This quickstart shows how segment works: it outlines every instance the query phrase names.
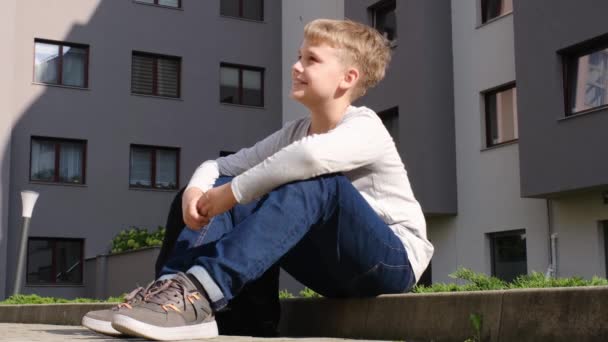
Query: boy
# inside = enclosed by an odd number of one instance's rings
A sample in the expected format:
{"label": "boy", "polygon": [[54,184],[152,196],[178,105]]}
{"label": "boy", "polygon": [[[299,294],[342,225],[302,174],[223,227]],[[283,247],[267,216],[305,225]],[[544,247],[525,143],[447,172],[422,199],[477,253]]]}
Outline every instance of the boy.
{"label": "boy", "polygon": [[434,249],[427,239],[424,216],[412,193],[405,169],[392,139],[375,113],[367,108],[350,105],[383,78],[391,55],[387,40],[372,28],[350,21],[318,19],[306,25],[298,60],[292,67],[292,97],[310,109],[310,117],[292,122],[260,142],[233,155],[205,162],[196,170],[182,198],[184,220],[189,229],[183,231],[180,240],[187,248],[176,248],[175,253],[162,269],[162,275],[134,305],[123,306],[115,311],[111,326],[122,333],[160,340],[205,338],[218,336],[214,312],[222,308],[246,285],[274,266],[279,265],[306,286],[327,297],[360,297],[409,291],[427,266]]}

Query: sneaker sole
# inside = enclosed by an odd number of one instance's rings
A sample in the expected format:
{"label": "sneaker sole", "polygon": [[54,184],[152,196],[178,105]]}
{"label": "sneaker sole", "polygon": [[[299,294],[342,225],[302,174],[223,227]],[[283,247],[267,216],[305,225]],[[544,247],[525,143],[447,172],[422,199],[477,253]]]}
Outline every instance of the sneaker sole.
{"label": "sneaker sole", "polygon": [[84,316],[81,322],[82,326],[99,333],[112,336],[122,336],[123,334],[112,327],[111,322],[99,320]]}
{"label": "sneaker sole", "polygon": [[218,329],[216,321],[207,322],[198,324],[179,327],[161,327],[145,323],[124,315],[115,314],[111,324],[113,328],[125,334],[156,340],[177,340],[192,339],[213,338],[218,336]]}

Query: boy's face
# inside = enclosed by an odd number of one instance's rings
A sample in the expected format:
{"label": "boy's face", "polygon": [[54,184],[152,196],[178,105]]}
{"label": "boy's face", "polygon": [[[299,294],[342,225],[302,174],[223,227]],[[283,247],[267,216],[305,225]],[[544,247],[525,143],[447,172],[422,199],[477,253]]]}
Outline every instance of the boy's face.
{"label": "boy's face", "polygon": [[292,82],[291,97],[308,107],[312,107],[336,98],[341,92],[345,92],[344,83],[348,68],[344,64],[340,56],[340,50],[332,47],[325,43],[312,45],[305,39],[300,47],[298,61],[292,66]]}

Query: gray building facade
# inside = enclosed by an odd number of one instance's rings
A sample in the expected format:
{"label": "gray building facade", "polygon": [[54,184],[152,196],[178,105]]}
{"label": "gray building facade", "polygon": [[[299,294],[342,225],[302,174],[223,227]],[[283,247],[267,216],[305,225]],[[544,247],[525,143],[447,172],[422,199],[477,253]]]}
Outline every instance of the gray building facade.
{"label": "gray building facade", "polygon": [[523,197],[544,198],[547,203],[549,220],[548,231],[554,236],[553,261],[557,275],[608,276],[608,162],[604,156],[607,144],[605,137],[608,130],[608,23],[601,18],[608,8],[608,3],[593,1],[530,1],[514,0],[515,59],[519,94],[518,98],[520,137],[520,157],[521,193]]}
{"label": "gray building facade", "polygon": [[[265,1],[262,20],[249,20],[220,15],[220,2],[182,1],[179,9],[135,1],[88,1],[72,0],[57,2],[11,1],[2,10],[2,40],[4,72],[0,84],[3,90],[2,113],[2,180],[0,245],[3,254],[0,269],[0,293],[7,294],[12,290],[20,234],[21,216],[20,190],[27,189],[41,193],[33,213],[30,237],[84,239],[84,259],[108,252],[110,239],[121,230],[133,226],[154,229],[165,222],[168,208],[177,190],[141,189],[130,186],[130,161],[131,145],[159,146],[179,149],[178,186],[184,186],[197,166],[204,160],[218,157],[220,151],[234,151],[250,145],[281,127],[282,90],[281,49],[281,1]],[[85,142],[85,183],[76,185],[30,181],[32,137],[75,139]],[[88,87],[79,88],[34,83],[34,46],[37,39],[88,46]],[[181,57],[180,95],[176,98],[134,95],[131,83],[133,51]],[[262,107],[220,103],[220,63],[264,68],[264,98]],[[83,295],[84,286],[30,285],[23,287],[23,293],[71,297]]]}
{"label": "gray building facade", "polygon": [[[602,17],[608,9],[608,3],[589,0],[575,2],[561,0],[536,2],[515,1],[515,51],[518,82],[520,112],[535,115],[522,115],[520,121],[520,138],[521,186],[522,195],[528,197],[554,197],[567,192],[602,188],[608,190],[608,160],[602,157],[607,146],[605,137],[608,126],[608,111],[603,100],[596,96],[604,96],[604,84],[593,85],[588,81],[586,90],[587,101],[599,101],[601,105],[572,112],[572,107],[579,106],[572,100],[576,100],[576,79],[573,73],[568,74],[568,63],[576,63],[575,58],[596,48],[603,49],[608,48],[607,40],[608,28]],[[603,67],[604,60],[598,60],[599,66]],[[605,83],[604,79],[598,79],[598,83]],[[551,15],[544,15],[548,9]],[[604,55],[595,55],[602,59]]]}
{"label": "gray building facade", "polygon": [[[396,31],[392,37],[393,43],[392,59],[385,78],[378,86],[370,90],[358,103],[369,107],[389,117],[384,119],[395,139],[408,173],[414,192],[426,215],[453,215],[457,213],[454,122],[451,23],[450,2],[445,0],[435,1],[406,1],[395,1],[394,17],[396,22]],[[345,1],[345,17],[374,26],[374,17],[379,5],[391,2],[368,0],[366,1]]]}
{"label": "gray building facade", "polygon": [[[608,27],[600,18],[602,11],[597,2],[501,0],[453,0],[451,5],[453,73],[458,212],[452,217],[427,217],[429,237],[437,249],[432,262],[432,281],[452,282],[448,275],[461,266],[509,280],[519,275],[539,272],[552,276],[607,277],[608,197],[605,191],[606,162],[596,154],[602,152],[602,134],[607,128],[605,102],[606,59],[599,53],[592,58],[586,55],[608,48],[605,38]],[[586,97],[585,91],[594,90],[592,97]]]}

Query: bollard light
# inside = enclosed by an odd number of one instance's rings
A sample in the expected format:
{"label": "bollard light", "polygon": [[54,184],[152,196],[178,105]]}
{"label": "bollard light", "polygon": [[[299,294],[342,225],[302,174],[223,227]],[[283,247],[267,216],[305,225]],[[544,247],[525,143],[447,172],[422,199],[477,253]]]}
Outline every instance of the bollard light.
{"label": "bollard light", "polygon": [[34,191],[25,190],[21,192],[22,202],[22,217],[27,218],[31,218],[34,207],[39,196],[39,193]]}
{"label": "bollard light", "polygon": [[21,237],[21,241],[17,266],[16,270],[15,279],[13,290],[13,295],[17,295],[20,291],[23,275],[26,271],[24,268],[25,256],[27,249],[27,244],[29,227],[34,207],[40,194],[34,191],[25,190],[21,192],[22,204],[22,215],[23,219]]}

